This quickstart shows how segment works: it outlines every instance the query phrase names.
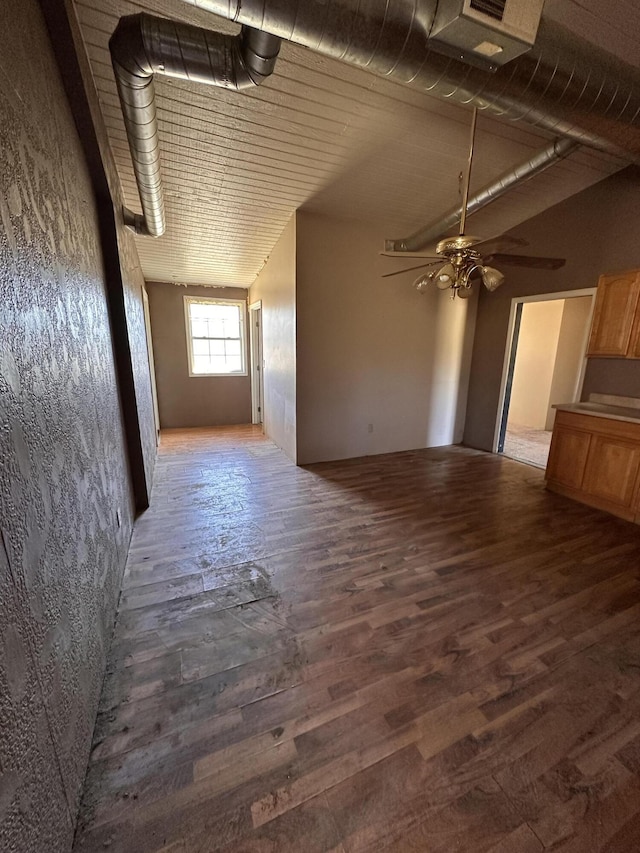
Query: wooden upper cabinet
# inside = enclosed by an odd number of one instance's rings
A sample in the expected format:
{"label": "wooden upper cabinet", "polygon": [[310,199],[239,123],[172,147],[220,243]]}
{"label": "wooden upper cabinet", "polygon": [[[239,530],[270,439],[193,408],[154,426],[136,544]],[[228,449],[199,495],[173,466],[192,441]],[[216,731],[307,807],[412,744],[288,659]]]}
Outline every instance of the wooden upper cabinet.
{"label": "wooden upper cabinet", "polygon": [[591,333],[587,355],[591,356],[628,357],[640,357],[640,315],[639,309],[640,286],[640,271],[634,270],[629,272],[603,276],[599,279]]}

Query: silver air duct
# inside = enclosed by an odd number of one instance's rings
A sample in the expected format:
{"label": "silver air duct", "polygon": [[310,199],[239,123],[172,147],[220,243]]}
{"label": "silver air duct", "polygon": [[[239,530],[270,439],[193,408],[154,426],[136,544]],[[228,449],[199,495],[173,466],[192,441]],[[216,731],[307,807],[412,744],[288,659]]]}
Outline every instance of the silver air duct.
{"label": "silver air duct", "polygon": [[158,136],[153,80],[155,73],[229,89],[240,90],[258,85],[272,73],[280,46],[280,38],[245,25],[239,35],[232,36],[139,13],[121,19],[109,43],[136,178],[143,210],[143,216],[125,210],[125,221],[139,233],[154,236],[163,235],[165,228]]}
{"label": "silver air duct", "polygon": [[[526,181],[542,172],[580,147],[574,140],[565,138],[555,140],[522,163],[507,172],[469,197],[467,204],[467,215],[474,213],[497,199],[513,187]],[[447,233],[461,221],[462,205],[457,205],[446,212],[443,216],[406,238],[385,241],[385,250],[399,252],[418,252]]]}
{"label": "silver air duct", "polygon": [[245,25],[256,27],[324,54],[448,100],[478,107],[490,114],[514,121],[522,120],[633,162],[640,162],[640,72],[551,22],[541,20],[535,46],[527,53],[491,73],[463,63],[431,50],[428,42],[438,6],[438,0],[285,0],[187,0],[190,4]]}

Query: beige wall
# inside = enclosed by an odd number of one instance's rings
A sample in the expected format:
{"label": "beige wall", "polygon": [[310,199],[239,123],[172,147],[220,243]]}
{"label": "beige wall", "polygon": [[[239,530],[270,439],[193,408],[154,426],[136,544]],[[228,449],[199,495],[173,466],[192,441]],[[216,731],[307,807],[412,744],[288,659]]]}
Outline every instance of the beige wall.
{"label": "beige wall", "polygon": [[265,266],[250,289],[249,302],[262,301],[262,314],[264,374],[263,422],[266,435],[280,447],[295,462],[297,458],[296,437],[296,214],[293,215],[271,253]]}
{"label": "beige wall", "polygon": [[551,431],[555,418],[556,410],[552,408],[553,404],[572,402],[575,398],[586,347],[593,298],[589,296],[565,299],[560,330],[556,358],[551,386],[545,428]]}
{"label": "beige wall", "polygon": [[298,290],[298,373],[297,386],[298,462],[306,463],[453,443],[461,439],[475,301],[450,300],[447,295],[435,290],[422,296],[411,287],[414,273],[383,280],[381,273],[399,268],[398,262],[378,256],[387,232],[377,228],[303,212],[298,214],[297,286]]}
{"label": "beige wall", "polygon": [[184,296],[246,300],[247,290],[240,288],[185,287],[168,283],[151,282],[147,285],[155,366],[159,414],[161,428],[195,427],[251,423],[251,392],[249,376],[189,376],[187,341],[184,307]]}
{"label": "beige wall", "polygon": [[551,301],[525,303],[523,307],[513,379],[513,384],[509,408],[509,423],[535,429],[544,429],[546,423],[564,305],[564,299]]}
{"label": "beige wall", "polygon": [[[598,278],[603,273],[640,267],[640,172],[630,167],[528,221],[509,233],[527,240],[530,245],[524,252],[533,255],[546,255],[567,258],[567,264],[559,271],[549,272],[532,269],[503,267],[507,277],[505,284],[494,293],[482,292],[479,301],[464,439],[466,445],[491,451],[500,400],[500,390],[512,297],[572,290],[596,286]],[[582,398],[592,392],[609,393],[640,397],[640,374],[637,361],[621,359],[590,359],[585,376]],[[473,231],[473,217],[468,228]]]}

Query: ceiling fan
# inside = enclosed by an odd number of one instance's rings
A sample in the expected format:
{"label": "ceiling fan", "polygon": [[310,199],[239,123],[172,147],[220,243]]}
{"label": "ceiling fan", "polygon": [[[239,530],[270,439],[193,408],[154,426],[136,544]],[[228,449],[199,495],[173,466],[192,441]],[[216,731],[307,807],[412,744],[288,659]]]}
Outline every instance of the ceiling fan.
{"label": "ceiling fan", "polygon": [[382,253],[397,257],[425,258],[428,262],[382,275],[389,277],[428,267],[441,267],[418,276],[413,285],[422,294],[433,284],[440,290],[451,289],[451,297],[470,298],[473,281],[480,279],[489,292],[495,291],[506,279],[501,272],[488,264],[496,262],[501,266],[521,266],[540,269],[555,270],[565,265],[565,259],[521,255],[505,253],[504,249],[527,246],[527,241],[518,238],[504,237],[487,241],[465,234],[470,181],[477,119],[477,108],[473,109],[467,170],[464,180],[462,210],[458,235],[444,238],[436,245],[436,256],[402,253]]}

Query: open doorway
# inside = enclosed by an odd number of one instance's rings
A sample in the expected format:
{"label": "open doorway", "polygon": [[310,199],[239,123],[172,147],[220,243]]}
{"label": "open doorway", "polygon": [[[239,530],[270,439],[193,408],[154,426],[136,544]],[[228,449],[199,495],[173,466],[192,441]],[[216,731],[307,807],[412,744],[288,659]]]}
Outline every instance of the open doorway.
{"label": "open doorway", "polygon": [[262,304],[261,300],[249,305],[250,333],[251,382],[252,404],[252,424],[264,424],[264,404],[263,355],[262,328]]}
{"label": "open doorway", "polygon": [[495,451],[540,468],[546,468],[555,414],[554,404],[573,402],[580,399],[585,366],[585,356],[591,322],[595,292],[595,288],[513,299],[503,382],[502,403],[496,429]]}

